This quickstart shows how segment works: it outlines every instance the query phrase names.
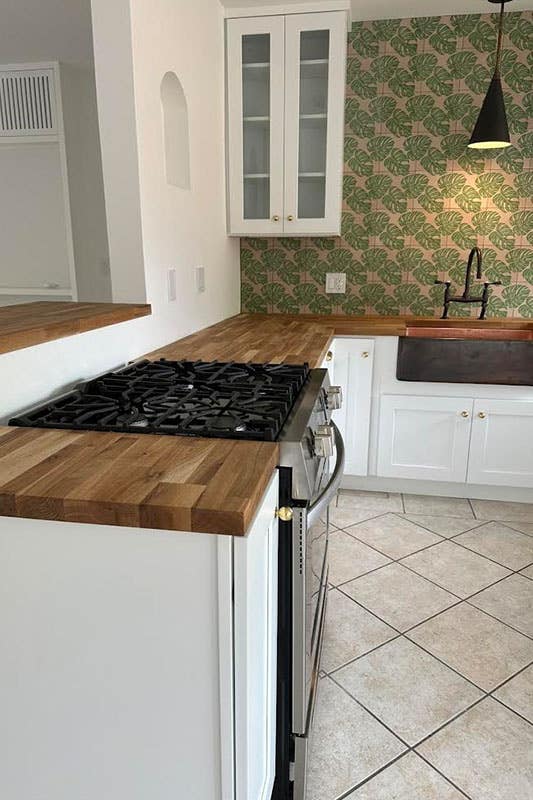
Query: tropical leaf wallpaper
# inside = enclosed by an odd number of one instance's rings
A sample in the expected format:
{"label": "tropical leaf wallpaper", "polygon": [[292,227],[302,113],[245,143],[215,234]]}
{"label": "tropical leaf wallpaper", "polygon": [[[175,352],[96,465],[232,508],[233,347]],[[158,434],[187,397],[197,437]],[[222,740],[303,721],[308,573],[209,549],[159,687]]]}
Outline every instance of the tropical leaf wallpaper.
{"label": "tropical leaf wallpaper", "polygon": [[[483,250],[486,279],[503,281],[493,292],[489,315],[533,317],[533,12],[507,13],[502,75],[514,146],[488,157],[486,151],[469,151],[466,146],[491,77],[496,45],[496,15],[464,15],[355,23],[348,40],[344,194],[342,237],[318,239],[245,239],[241,240],[242,307],[245,311],[372,315],[438,315],[442,307],[442,287],[434,287],[434,279],[448,277],[462,285],[468,249],[478,244]],[[326,272],[347,272],[347,294],[327,295],[324,288]],[[456,305],[452,314],[477,314],[480,310]]]}

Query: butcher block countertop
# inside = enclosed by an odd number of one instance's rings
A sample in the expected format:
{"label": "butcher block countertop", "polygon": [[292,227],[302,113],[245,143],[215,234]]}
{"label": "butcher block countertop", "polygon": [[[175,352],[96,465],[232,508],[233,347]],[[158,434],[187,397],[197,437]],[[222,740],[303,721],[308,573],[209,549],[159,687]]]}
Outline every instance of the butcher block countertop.
{"label": "butcher block countertop", "polygon": [[250,442],[167,436],[63,431],[5,427],[0,429],[0,515],[170,530],[242,535],[246,533],[278,462],[279,450],[277,443]]}
{"label": "butcher block countertop", "polygon": [[102,303],[83,303],[43,301],[0,307],[0,353],[4,353],[115,324],[151,314],[151,305]]}
{"label": "butcher block countertop", "polygon": [[[246,534],[279,459],[279,446],[275,443],[268,443],[150,435],[46,430],[0,427],[0,515],[170,530],[200,532],[241,536]],[[146,358],[302,363],[307,361],[312,368],[321,365],[334,335],[403,336],[413,320],[406,317],[368,317],[364,318],[241,314],[148,354]],[[476,324],[485,330],[502,327],[502,319],[480,323],[461,320],[463,325]]]}

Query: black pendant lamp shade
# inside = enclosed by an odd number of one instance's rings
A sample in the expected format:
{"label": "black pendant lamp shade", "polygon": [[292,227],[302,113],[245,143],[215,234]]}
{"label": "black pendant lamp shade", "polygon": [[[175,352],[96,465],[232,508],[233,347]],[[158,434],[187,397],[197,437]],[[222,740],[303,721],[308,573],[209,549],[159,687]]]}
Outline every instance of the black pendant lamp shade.
{"label": "black pendant lamp shade", "polygon": [[501,3],[501,8],[495,71],[485,98],[468,147],[475,149],[489,149],[509,147],[511,144],[500,74],[503,37],[504,4],[510,0],[490,0],[488,1]]}

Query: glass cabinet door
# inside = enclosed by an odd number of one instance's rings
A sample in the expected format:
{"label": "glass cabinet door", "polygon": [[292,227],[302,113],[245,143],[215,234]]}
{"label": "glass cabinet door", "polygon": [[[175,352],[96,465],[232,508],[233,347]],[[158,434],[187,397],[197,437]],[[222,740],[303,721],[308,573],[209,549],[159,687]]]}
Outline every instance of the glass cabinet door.
{"label": "glass cabinet door", "polygon": [[339,234],[342,202],[342,156],[343,148],[346,29],[345,18],[341,13],[330,13],[295,15],[286,19],[286,163],[285,184],[286,210],[285,231],[290,234],[292,229],[294,233]]}
{"label": "glass cabinet door", "polygon": [[230,211],[230,233],[277,234],[282,232],[283,220],[283,122],[284,72],[284,19],[279,17],[228,20],[228,116]]}

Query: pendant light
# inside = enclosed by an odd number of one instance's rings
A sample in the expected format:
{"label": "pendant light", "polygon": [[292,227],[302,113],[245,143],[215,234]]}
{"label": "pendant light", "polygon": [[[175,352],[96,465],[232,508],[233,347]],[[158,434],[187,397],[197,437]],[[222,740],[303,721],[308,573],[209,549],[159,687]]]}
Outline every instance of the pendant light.
{"label": "pendant light", "polygon": [[509,147],[511,143],[503,94],[500,69],[501,67],[505,3],[511,0],[488,0],[492,3],[501,3],[495,71],[481,109],[478,119],[468,146],[473,149],[492,149]]}

